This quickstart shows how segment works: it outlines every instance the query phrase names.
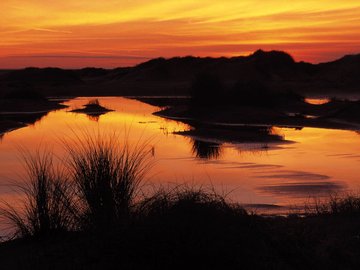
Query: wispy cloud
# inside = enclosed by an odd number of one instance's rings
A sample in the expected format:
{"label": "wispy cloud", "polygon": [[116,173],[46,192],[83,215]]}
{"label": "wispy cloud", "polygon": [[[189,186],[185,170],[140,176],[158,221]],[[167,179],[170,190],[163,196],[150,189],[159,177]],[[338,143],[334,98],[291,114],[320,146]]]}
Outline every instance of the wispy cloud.
{"label": "wispy cloud", "polygon": [[46,32],[57,33],[62,33],[69,34],[73,33],[71,31],[61,30],[52,29],[42,28],[34,28],[31,30],[40,31]]}
{"label": "wispy cloud", "polygon": [[[337,1],[333,0],[295,0],[291,1],[275,0],[262,1],[258,0],[220,0],[182,0],[135,0],[131,1],[115,0],[102,1],[70,0],[57,1],[37,0],[13,0],[2,3],[3,7],[0,11],[0,57],[22,54],[25,50],[28,54],[40,59],[39,55],[62,55],[79,62],[80,57],[69,56],[70,52],[77,52],[84,60],[88,51],[101,50],[105,52],[98,57],[106,60],[102,55],[109,54],[108,59],[115,59],[115,55],[110,52],[117,51],[121,56],[135,50],[141,51],[139,60],[147,57],[184,55],[193,54],[199,56],[230,56],[248,53],[259,48],[284,50],[290,52],[298,60],[320,62],[333,59],[341,55],[358,52],[360,47],[360,4],[358,0]],[[55,66],[61,64],[61,57],[52,57]]]}
{"label": "wispy cloud", "polygon": [[13,58],[58,58],[83,59],[111,59],[138,60],[148,60],[152,57],[135,56],[127,55],[78,55],[73,55],[53,54],[48,54],[50,55],[44,54],[40,54],[42,55],[13,55],[8,57]]}

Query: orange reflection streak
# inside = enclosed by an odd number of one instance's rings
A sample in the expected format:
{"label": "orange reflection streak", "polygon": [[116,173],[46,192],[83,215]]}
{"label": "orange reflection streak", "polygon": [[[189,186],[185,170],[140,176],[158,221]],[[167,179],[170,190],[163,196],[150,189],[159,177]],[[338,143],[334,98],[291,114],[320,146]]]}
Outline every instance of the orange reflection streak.
{"label": "orange reflection streak", "polygon": [[317,98],[314,99],[310,98],[306,98],[305,101],[306,102],[313,105],[322,105],[327,103],[330,102],[330,99],[326,98],[319,98],[321,99]]}
{"label": "orange reflection streak", "polygon": [[17,68],[27,66],[50,66],[71,67],[96,66],[111,67],[131,65],[159,56],[165,57],[191,55],[200,56],[228,56],[243,55],[260,48],[267,50],[275,49],[288,51],[298,60],[317,62],[332,60],[345,54],[358,53],[360,42],[360,3],[356,0],[337,1],[331,0],[296,0],[288,2],[279,0],[260,1],[256,0],[239,1],[235,0],[218,1],[210,0],[204,1],[147,0],[125,1],[118,0],[102,1],[75,1],[66,0],[61,2],[41,0],[3,0],[0,6],[0,68]]}

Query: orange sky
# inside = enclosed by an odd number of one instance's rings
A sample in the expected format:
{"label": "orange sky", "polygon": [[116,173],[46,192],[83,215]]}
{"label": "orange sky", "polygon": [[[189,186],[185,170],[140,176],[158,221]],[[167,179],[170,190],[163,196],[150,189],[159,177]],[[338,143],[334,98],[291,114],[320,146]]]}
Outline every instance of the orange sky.
{"label": "orange sky", "polygon": [[284,50],[290,53],[298,60],[317,62],[332,60],[350,53],[360,53],[360,0],[206,0],[102,0],[64,0],[60,1],[50,0],[0,0],[0,68],[18,68],[28,66],[41,66],[77,67],[92,66],[111,67],[131,65],[156,57],[162,56],[166,57],[191,55],[202,56],[226,56],[245,55],[259,48],[267,50],[273,49]]}

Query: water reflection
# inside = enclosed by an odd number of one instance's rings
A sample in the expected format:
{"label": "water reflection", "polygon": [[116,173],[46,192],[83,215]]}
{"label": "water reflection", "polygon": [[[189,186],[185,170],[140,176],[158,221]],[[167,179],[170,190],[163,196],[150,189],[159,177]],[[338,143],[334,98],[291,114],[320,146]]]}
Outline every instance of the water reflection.
{"label": "water reflection", "polygon": [[269,143],[273,144],[290,142],[285,139],[284,135],[280,134],[280,132],[272,127],[264,126],[245,126],[241,125],[239,126],[197,123],[193,121],[190,124],[191,128],[190,130],[180,131],[175,133],[177,134],[185,136],[192,138],[196,138],[201,141],[214,141],[226,143],[239,144],[246,144],[250,145],[257,150],[261,149],[265,150],[270,148]]}
{"label": "water reflection", "polygon": [[87,117],[90,121],[99,122],[100,116],[103,114],[88,114]]}
{"label": "water reflection", "polygon": [[[71,136],[69,130],[80,131],[86,129],[108,132],[118,131],[125,135],[130,128],[131,134],[128,139],[135,143],[142,139],[153,138],[151,152],[156,158],[157,162],[149,175],[151,184],[159,184],[191,182],[200,185],[210,184],[222,191],[236,190],[230,193],[231,198],[242,203],[286,205],[305,202],[310,195],[326,196],[328,192],[347,190],[360,190],[360,174],[359,170],[360,136],[352,131],[306,128],[299,130],[293,128],[226,126],[219,128],[212,125],[195,125],[191,128],[188,124],[164,119],[151,114],[159,109],[138,101],[120,98],[100,98],[103,105],[116,111],[91,119],[86,114],[77,114],[68,112],[72,108],[81,107],[88,102],[88,98],[77,98],[66,103],[69,108],[40,115],[28,115],[27,122],[40,123],[33,126],[16,130],[0,137],[0,192],[6,192],[6,179],[16,179],[23,167],[19,163],[14,145],[23,145],[34,151],[39,144],[47,144],[53,147],[57,156],[63,157],[64,153],[58,141],[63,136]],[[8,193],[7,201],[15,200],[12,194]]]}
{"label": "water reflection", "polygon": [[284,136],[276,132],[279,132],[272,127],[262,126],[257,127],[249,126],[224,126],[208,125],[193,123],[191,123],[191,130],[176,132],[177,134],[190,138],[192,152],[195,157],[205,159],[217,159],[221,158],[222,149],[224,144],[227,143],[231,145],[235,149],[237,149],[240,157],[243,153],[260,154],[266,153],[270,150],[281,148],[282,144],[291,142],[285,140]]}
{"label": "water reflection", "polygon": [[192,143],[192,152],[197,158],[208,159],[217,159],[220,157],[221,153],[221,145],[216,143],[205,141],[195,139],[191,139]]}
{"label": "water reflection", "polygon": [[292,197],[319,196],[324,196],[336,193],[344,189],[344,184],[337,182],[323,181],[313,182],[301,182],[291,183],[287,182],[279,184],[267,185],[257,188],[261,191],[270,194],[280,195]]}
{"label": "water reflection", "polygon": [[329,103],[331,100],[328,98],[306,98],[305,101],[306,102],[309,104],[316,105],[321,105]]}

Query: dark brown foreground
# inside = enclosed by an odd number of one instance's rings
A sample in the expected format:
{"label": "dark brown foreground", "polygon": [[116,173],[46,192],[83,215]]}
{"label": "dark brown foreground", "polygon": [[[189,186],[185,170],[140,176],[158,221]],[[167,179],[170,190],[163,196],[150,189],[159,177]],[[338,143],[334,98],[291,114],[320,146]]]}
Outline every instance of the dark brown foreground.
{"label": "dark brown foreground", "polygon": [[36,238],[20,239],[0,244],[1,269],[176,269],[360,269],[360,222],[359,199],[339,203],[329,211],[323,209],[306,217],[291,216],[267,218],[249,214],[239,207],[226,204],[219,201],[204,201],[199,194],[187,195],[173,202],[157,199],[146,211],[136,214],[123,226],[104,231],[62,233]]}

